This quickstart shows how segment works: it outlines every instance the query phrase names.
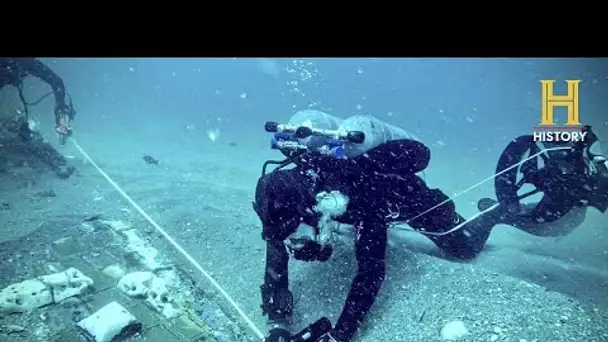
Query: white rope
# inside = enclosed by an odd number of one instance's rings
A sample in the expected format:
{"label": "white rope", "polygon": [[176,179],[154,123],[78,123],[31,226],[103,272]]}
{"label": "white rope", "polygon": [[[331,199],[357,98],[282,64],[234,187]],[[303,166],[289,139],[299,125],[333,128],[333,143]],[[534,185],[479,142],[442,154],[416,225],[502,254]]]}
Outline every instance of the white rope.
{"label": "white rope", "polygon": [[208,272],[163,229],[118,185],[115,181],[111,179],[107,173],[102,170],[74,139],[70,139],[73,144],[80,152],[111,185],[150,223],[159,233],[163,235],[168,242],[179,252],[210,282],[238,313],[251,329],[261,340],[265,339],[264,335],[261,331],[230,296]]}
{"label": "white rope", "polygon": [[[415,216],[406,220],[405,223],[413,220],[427,214],[433,210],[472,190],[514,168],[519,166],[528,161],[548,151],[565,150],[571,149],[571,147],[554,147],[541,150],[541,151],[499,172],[473,185],[457,194]],[[411,228],[401,227],[402,230],[411,230],[426,235],[441,236],[449,234],[461,229],[468,223],[487,212],[488,212],[496,208],[499,204],[497,203],[492,206],[470,217],[465,221],[453,228],[445,232],[437,233],[421,231]]]}

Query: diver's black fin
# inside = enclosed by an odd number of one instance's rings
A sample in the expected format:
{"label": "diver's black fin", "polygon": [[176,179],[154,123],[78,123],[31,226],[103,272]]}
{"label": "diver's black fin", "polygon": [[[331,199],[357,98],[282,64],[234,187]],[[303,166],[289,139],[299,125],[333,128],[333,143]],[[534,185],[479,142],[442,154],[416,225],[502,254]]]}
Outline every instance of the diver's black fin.
{"label": "diver's black fin", "polygon": [[483,198],[479,200],[477,206],[479,211],[483,211],[491,207],[497,203],[498,203],[498,201],[490,198]]}

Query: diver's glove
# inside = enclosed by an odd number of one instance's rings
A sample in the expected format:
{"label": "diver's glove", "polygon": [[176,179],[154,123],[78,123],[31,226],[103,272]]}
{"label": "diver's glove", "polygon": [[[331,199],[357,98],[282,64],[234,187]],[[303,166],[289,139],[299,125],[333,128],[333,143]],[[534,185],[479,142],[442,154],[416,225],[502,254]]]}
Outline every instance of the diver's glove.
{"label": "diver's glove", "polygon": [[270,329],[269,335],[266,337],[265,342],[290,342],[291,340],[291,334],[288,330],[281,328],[275,328],[271,330]]}
{"label": "diver's glove", "polygon": [[307,237],[301,238],[289,238],[286,244],[288,249],[296,260],[307,261],[319,261],[323,262],[328,260],[332,253],[333,249],[331,245],[323,245]]}

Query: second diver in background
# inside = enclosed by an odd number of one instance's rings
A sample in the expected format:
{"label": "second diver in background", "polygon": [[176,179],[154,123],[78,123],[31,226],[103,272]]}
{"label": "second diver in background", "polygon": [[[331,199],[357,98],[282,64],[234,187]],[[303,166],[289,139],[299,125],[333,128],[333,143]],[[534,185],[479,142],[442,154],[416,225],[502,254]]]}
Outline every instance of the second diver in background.
{"label": "second diver in background", "polygon": [[68,178],[75,170],[74,166],[69,166],[66,158],[45,140],[40,133],[30,130],[28,106],[32,105],[26,102],[23,93],[23,79],[28,76],[35,76],[50,86],[55,100],[54,113],[56,126],[55,130],[59,137],[59,143],[64,144],[73,131],[71,125],[75,115],[75,111],[72,102],[66,102],[66,92],[63,80],[45,64],[34,58],[0,58],[0,89],[8,85],[14,86],[18,89],[20,99],[24,106],[25,116],[14,121],[8,129],[17,135],[13,136],[9,135],[3,138],[2,144],[4,149],[10,152],[24,153],[35,157],[45,164],[61,178]]}

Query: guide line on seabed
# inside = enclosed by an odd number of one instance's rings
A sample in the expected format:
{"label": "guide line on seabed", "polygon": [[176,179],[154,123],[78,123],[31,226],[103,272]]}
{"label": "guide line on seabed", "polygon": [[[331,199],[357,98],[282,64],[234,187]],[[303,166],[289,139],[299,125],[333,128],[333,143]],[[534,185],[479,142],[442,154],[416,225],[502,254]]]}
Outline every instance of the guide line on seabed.
{"label": "guide line on seabed", "polygon": [[85,158],[119,193],[125,199],[164,237],[167,241],[191,263],[212,285],[229,303],[237,312],[259,339],[263,340],[265,339],[264,335],[261,331],[255,324],[239,306],[235,301],[207,271],[180,245],[152,218],[103,170],[98,166],[95,162],[74,139],[69,139],[73,144]]}

